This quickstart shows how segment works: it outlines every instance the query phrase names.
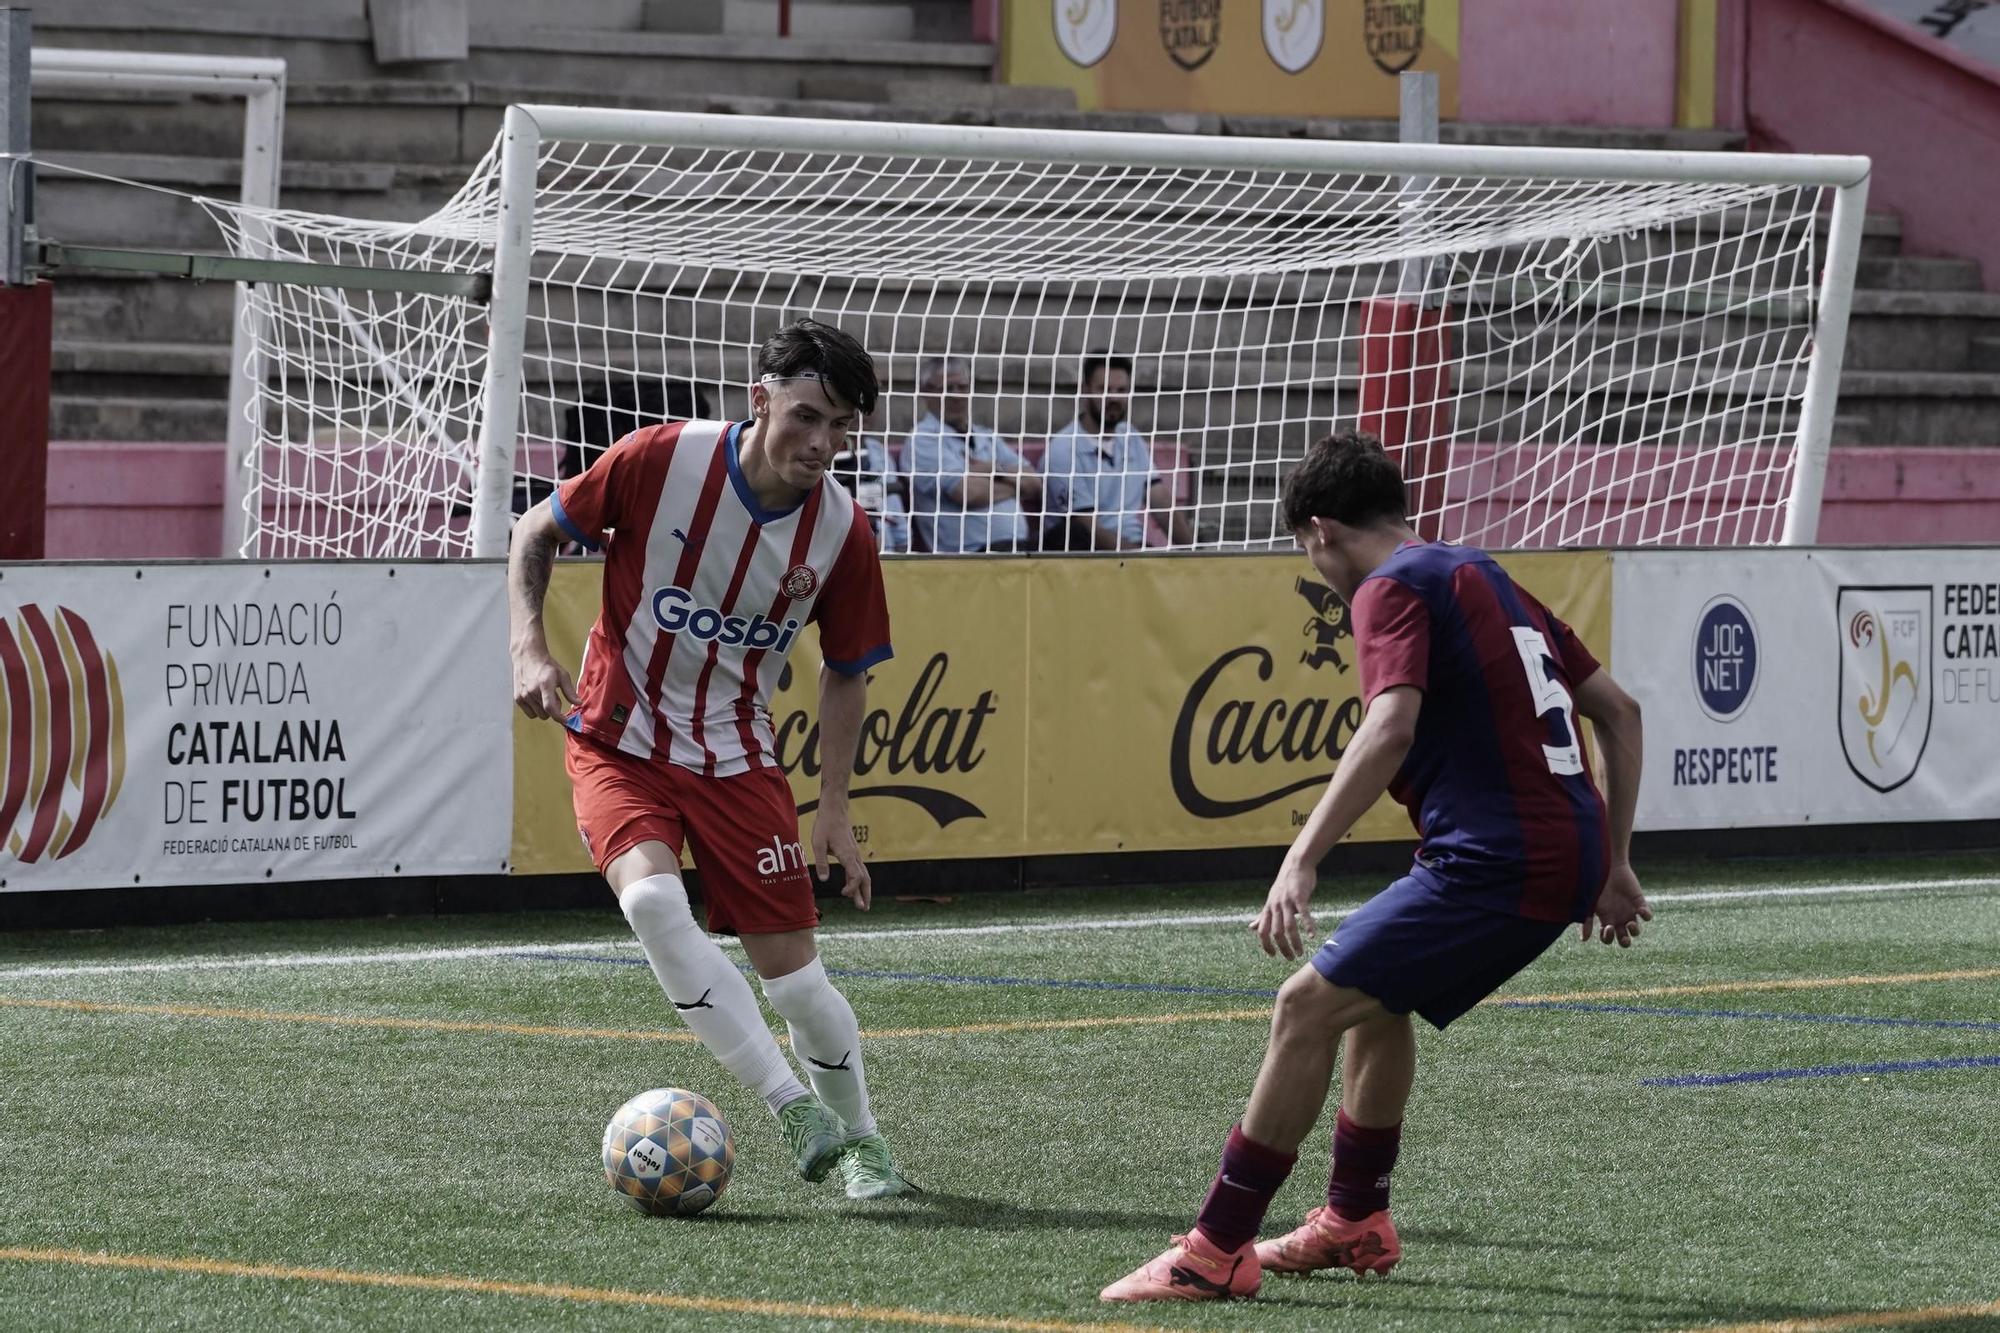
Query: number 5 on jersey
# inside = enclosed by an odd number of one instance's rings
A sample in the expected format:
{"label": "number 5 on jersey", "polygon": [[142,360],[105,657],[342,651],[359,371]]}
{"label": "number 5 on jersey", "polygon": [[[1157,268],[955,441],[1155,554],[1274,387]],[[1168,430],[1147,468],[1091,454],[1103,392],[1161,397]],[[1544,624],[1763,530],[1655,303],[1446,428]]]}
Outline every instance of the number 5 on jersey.
{"label": "number 5 on jersey", "polygon": [[1532,691],[1536,715],[1545,716],[1552,711],[1560,712],[1569,742],[1563,745],[1542,745],[1550,772],[1559,775],[1577,775],[1585,772],[1572,696],[1552,672],[1554,657],[1543,634],[1538,630],[1525,626],[1512,626],[1512,634]]}

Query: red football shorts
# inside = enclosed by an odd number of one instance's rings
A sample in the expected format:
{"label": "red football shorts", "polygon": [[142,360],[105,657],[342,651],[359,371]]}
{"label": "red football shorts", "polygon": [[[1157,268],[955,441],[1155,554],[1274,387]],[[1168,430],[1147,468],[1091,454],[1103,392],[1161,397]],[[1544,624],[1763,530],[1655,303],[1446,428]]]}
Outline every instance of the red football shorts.
{"label": "red football shorts", "polygon": [[800,842],[797,810],[788,781],[778,769],[766,768],[726,777],[708,777],[679,766],[627,755],[572,731],[566,735],[566,761],[580,836],[601,873],[622,854],[647,841],[660,841],[679,855],[687,845],[701,874],[702,906],[710,932],[730,934],[771,934],[815,927],[819,921],[807,855]]}

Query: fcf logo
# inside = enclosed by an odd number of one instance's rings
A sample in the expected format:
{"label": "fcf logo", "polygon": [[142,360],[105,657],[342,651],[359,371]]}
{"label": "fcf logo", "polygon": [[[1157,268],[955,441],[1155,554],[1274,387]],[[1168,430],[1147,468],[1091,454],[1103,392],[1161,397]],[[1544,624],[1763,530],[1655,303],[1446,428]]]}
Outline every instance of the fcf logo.
{"label": "fcf logo", "polygon": [[12,620],[0,619],[0,845],[22,862],[61,858],[79,850],[118,797],[125,770],[124,707],[115,659],[100,649],[90,627],[79,614],[63,606],[50,613],[33,604],[20,606]]}
{"label": "fcf logo", "polygon": [[1930,587],[1843,587],[1838,590],[1837,617],[1840,630],[1839,730],[1845,756],[1854,774],[1877,791],[1892,791],[1915,773],[1927,743],[1932,717],[1931,668],[1928,631],[1931,608]]}
{"label": "fcf logo", "polygon": [[1058,44],[1066,56],[1079,66],[1087,67],[1095,65],[1108,53],[1116,38],[1118,0],[1050,0]]}

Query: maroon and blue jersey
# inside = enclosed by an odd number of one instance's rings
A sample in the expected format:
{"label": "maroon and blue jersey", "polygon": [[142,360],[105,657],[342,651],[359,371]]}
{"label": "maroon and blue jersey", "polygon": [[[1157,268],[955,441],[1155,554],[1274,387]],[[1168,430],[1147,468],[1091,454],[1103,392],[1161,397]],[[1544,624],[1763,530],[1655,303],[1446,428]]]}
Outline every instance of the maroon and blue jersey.
{"label": "maroon and blue jersey", "polygon": [[1424,694],[1411,750],[1389,787],[1391,796],[1408,809],[1422,841],[1411,874],[1441,892],[1531,919],[1550,922],[1585,920],[1609,871],[1605,804],[1592,778],[1575,713],[1573,693],[1600,665],[1569,627],[1518,585],[1484,552],[1465,546],[1408,542],[1358,587],[1351,608],[1364,705],[1391,687],[1412,686]]}

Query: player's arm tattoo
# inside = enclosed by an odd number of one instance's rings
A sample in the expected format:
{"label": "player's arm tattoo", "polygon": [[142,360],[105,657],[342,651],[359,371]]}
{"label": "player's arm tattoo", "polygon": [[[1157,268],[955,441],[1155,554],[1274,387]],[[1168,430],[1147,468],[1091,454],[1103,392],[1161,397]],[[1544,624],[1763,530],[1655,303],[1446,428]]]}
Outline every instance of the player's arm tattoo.
{"label": "player's arm tattoo", "polygon": [[518,525],[514,535],[509,560],[510,615],[514,637],[538,636],[541,628],[543,609],[560,538],[544,507],[539,506]]}

